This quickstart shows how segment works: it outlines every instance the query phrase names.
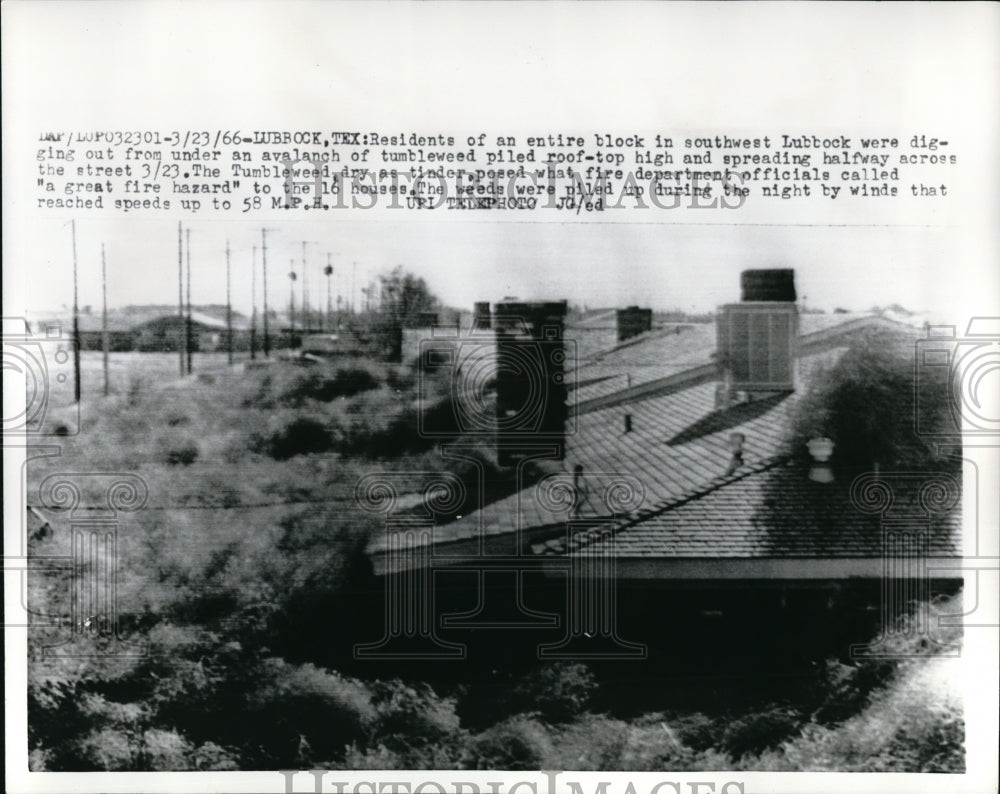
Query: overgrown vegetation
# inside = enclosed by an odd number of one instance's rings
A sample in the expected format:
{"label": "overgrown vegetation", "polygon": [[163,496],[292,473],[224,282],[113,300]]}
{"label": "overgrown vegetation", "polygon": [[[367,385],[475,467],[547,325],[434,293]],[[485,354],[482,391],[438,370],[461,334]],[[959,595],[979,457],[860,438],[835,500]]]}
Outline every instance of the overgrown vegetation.
{"label": "overgrown vegetation", "polygon": [[[939,430],[948,422],[949,398],[947,384],[924,377],[918,385],[915,363],[916,348],[912,341],[903,341],[888,332],[869,331],[848,348],[831,367],[812,376],[810,391],[798,402],[792,436],[793,448],[804,455],[809,439],[826,436],[835,443],[832,465],[846,476],[875,468],[915,471],[939,468],[942,464],[935,447],[936,438],[930,431]],[[923,432],[916,433],[918,419]]]}
{"label": "overgrown vegetation", "polygon": [[[447,469],[471,485],[483,470],[498,495],[511,487],[487,446],[468,440],[471,460],[446,460],[432,450],[443,439],[461,439],[445,374],[430,382],[392,364],[329,368],[276,362],[264,370],[219,374],[214,382],[157,383],[156,377],[135,377],[124,394],[84,407],[82,435],[64,437],[62,457],[32,462],[28,493],[49,473],[64,471],[130,471],[145,479],[151,495],[140,520],[123,523],[118,556],[120,623],[130,642],[145,643],[146,655],[122,655],[95,635],[82,635],[90,656],[63,656],[45,647],[66,639],[65,629],[37,627],[30,632],[29,747],[33,770],[208,770],[298,768],[458,768],[666,770],[714,769],[960,771],[964,768],[964,724],[950,659],[937,658],[920,635],[898,634],[895,659],[830,659],[819,664],[807,683],[778,700],[767,694],[720,708],[725,696],[706,697],[702,706],[669,699],[626,708],[616,696],[623,682],[597,665],[548,663],[516,667],[488,659],[494,686],[477,676],[443,682],[394,670],[369,672],[348,665],[352,643],[377,638],[378,627],[358,624],[360,608],[380,595],[362,551],[381,523],[355,506],[354,487],[363,474],[388,468],[411,471]],[[30,577],[30,603],[35,612],[69,615],[67,580],[56,572]],[[68,556],[71,539],[59,531],[33,544],[33,555]],[[936,613],[963,611],[957,603],[922,605]],[[955,631],[935,639],[952,648],[961,640]]]}

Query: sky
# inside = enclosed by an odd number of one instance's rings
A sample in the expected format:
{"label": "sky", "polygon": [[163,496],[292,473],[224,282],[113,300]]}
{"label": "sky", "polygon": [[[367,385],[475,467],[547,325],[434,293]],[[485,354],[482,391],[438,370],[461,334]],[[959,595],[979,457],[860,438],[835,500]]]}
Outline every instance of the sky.
{"label": "sky", "polygon": [[[271,304],[287,305],[291,270],[296,270],[296,306],[301,302],[303,242],[311,304],[325,303],[327,283],[322,270],[329,261],[335,269],[330,292],[348,302],[353,284],[356,305],[366,282],[399,266],[425,279],[444,305],[470,310],[474,301],[506,298],[561,300],[588,307],[639,305],[657,310],[678,309],[702,313],[739,298],[739,272],[747,268],[794,267],[800,302],[812,308],[861,310],[894,302],[916,311],[944,312],[959,305],[964,287],[949,268],[956,240],[949,228],[703,225],[644,223],[535,223],[478,221],[440,222],[352,218],[341,221],[267,223],[268,290]],[[177,301],[178,222],[173,220],[115,220],[85,218],[75,223],[80,305],[101,306],[101,245],[105,251],[109,307]],[[199,304],[226,302],[226,248],[229,244],[233,306],[245,312],[251,304],[251,273],[256,256],[259,306],[261,297],[262,223],[192,220],[183,224],[190,233],[192,302]],[[72,229],[68,220],[43,224],[29,254],[31,261],[25,306],[37,312],[72,305]]]}

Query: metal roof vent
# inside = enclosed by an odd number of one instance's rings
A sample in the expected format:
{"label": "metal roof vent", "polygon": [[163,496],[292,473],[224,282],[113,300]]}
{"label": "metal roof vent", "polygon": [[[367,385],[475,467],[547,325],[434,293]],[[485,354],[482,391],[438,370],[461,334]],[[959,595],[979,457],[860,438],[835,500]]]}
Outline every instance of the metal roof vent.
{"label": "metal roof vent", "polygon": [[733,474],[739,467],[743,465],[743,455],[745,439],[745,434],[739,432],[735,432],[730,435],[729,444],[732,455],[726,472],[726,476]]}
{"label": "metal roof vent", "polygon": [[834,476],[829,461],[832,456],[835,444],[831,439],[822,437],[812,439],[806,444],[813,461],[808,477],[815,482],[826,484],[834,481]]}
{"label": "metal roof vent", "polygon": [[794,360],[798,329],[793,270],[772,271],[746,271],[741,275],[743,302],[723,306],[718,321],[717,336],[718,360],[726,372],[727,384],[732,391],[761,392],[794,391]]}
{"label": "metal roof vent", "polygon": [[576,464],[573,470],[573,503],[570,512],[570,518],[579,518],[582,507],[586,501],[587,495],[587,487],[584,478],[584,469],[582,465]]}

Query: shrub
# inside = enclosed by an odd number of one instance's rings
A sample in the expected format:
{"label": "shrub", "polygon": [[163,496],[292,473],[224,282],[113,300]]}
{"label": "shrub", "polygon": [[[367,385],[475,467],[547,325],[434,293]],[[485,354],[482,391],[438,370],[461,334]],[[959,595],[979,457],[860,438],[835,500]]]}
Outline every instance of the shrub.
{"label": "shrub", "polygon": [[696,751],[703,751],[715,746],[721,742],[726,727],[719,725],[716,721],[702,713],[696,712],[691,714],[676,716],[669,720],[669,724],[684,744]]}
{"label": "shrub", "polygon": [[240,405],[244,408],[273,409],[276,405],[274,394],[274,377],[268,372],[254,384],[253,379],[248,379],[249,387],[244,395]]}
{"label": "shrub", "polygon": [[342,446],[342,450],[348,453],[375,459],[393,458],[406,453],[423,450],[432,446],[437,440],[420,434],[416,410],[410,406],[401,410],[386,407],[384,412],[366,410],[365,413],[355,412],[345,430]]}
{"label": "shrub", "polygon": [[386,375],[386,385],[395,390],[404,390],[408,391],[414,388],[416,384],[416,377],[412,367],[402,366],[390,367]]}
{"label": "shrub", "polygon": [[414,744],[424,744],[442,741],[459,731],[460,722],[455,710],[454,700],[439,697],[428,684],[409,685],[397,680],[386,682],[377,682],[373,685],[376,713],[373,736],[381,743],[393,750],[410,747]]}
{"label": "shrub", "polygon": [[202,771],[234,771],[239,769],[238,756],[234,750],[223,747],[212,742],[207,742],[195,749],[192,765],[194,769]]}
{"label": "shrub", "polygon": [[272,657],[263,664],[261,673],[265,678],[263,685],[248,696],[246,706],[249,734],[255,742],[267,742],[263,749],[267,759],[277,763],[327,763],[340,759],[347,747],[368,735],[376,715],[369,690],[360,682],[310,664],[293,665]]}
{"label": "shrub", "polygon": [[174,427],[181,425],[185,425],[190,423],[190,419],[186,414],[179,411],[172,410],[167,413],[164,418],[165,424],[169,426]]}
{"label": "shrub", "polygon": [[470,769],[535,770],[549,768],[547,762],[553,754],[553,746],[546,727],[534,718],[527,715],[518,715],[498,724],[472,738],[466,748],[464,763]]}
{"label": "shrub", "polygon": [[957,691],[958,673],[954,659],[919,659],[906,663],[885,687],[873,692],[869,703],[862,711],[834,728],[812,723],[807,724],[800,735],[787,741],[778,749],[766,752],[756,759],[747,756],[742,759],[741,766],[748,769],[861,772],[964,772],[964,723],[960,696]]}
{"label": "shrub", "polygon": [[940,427],[949,420],[949,398],[946,384],[921,380],[920,399],[916,399],[914,375],[914,349],[911,343],[901,344],[897,338],[885,332],[872,331],[857,339],[833,367],[814,378],[812,386],[799,402],[795,410],[791,439],[793,450],[804,457],[807,440],[817,436],[826,436],[836,442],[831,463],[849,481],[851,475],[871,469],[875,463],[907,470],[924,470],[941,467],[927,436],[914,433],[914,418],[920,411],[921,427]]}
{"label": "shrub", "polygon": [[161,456],[164,462],[171,466],[192,464],[199,457],[199,447],[192,439],[176,439],[163,442],[163,450]]}
{"label": "shrub", "polygon": [[722,738],[722,749],[733,756],[738,757],[751,753],[758,753],[768,748],[775,747],[798,731],[802,721],[797,713],[785,707],[774,707],[764,711],[752,713],[735,720],[726,728]]}
{"label": "shrub", "polygon": [[896,669],[896,661],[889,659],[864,659],[849,665],[833,660],[828,660],[820,684],[821,700],[813,715],[813,719],[822,724],[831,724],[843,721],[860,712],[868,702],[869,696],[877,687],[885,683]]}
{"label": "shrub", "polygon": [[193,750],[191,743],[175,731],[151,729],[145,731],[142,756],[142,768],[157,771],[177,771],[190,769]]}
{"label": "shrub", "polygon": [[286,460],[297,455],[326,452],[332,449],[334,444],[332,433],[326,424],[315,419],[307,417],[296,417],[265,437],[257,436],[250,442],[253,448],[277,460]]}
{"label": "shrub", "polygon": [[631,739],[634,732],[626,722],[605,716],[587,715],[561,727],[554,739],[556,758],[552,759],[555,763],[553,768],[566,769],[605,770],[632,769],[630,747]]}
{"label": "shrub", "polygon": [[680,722],[677,718],[669,724],[662,713],[652,713],[639,718],[630,724],[626,744],[622,747],[620,760],[615,768],[636,771],[727,769],[732,765],[731,758],[711,748],[696,750],[684,743],[681,733],[677,728]]}
{"label": "shrub", "polygon": [[133,408],[139,406],[144,400],[148,391],[148,383],[144,377],[136,375],[130,375],[126,391],[125,400],[127,407]]}
{"label": "shrub", "polygon": [[131,734],[123,730],[108,727],[91,732],[76,743],[71,752],[73,761],[69,767],[79,771],[124,771],[137,769],[139,747]]}
{"label": "shrub", "polygon": [[[404,770],[418,768],[407,763],[400,755],[388,749],[383,744],[373,748],[360,747],[356,744],[352,744],[346,751],[344,759],[344,768],[354,770]],[[445,768],[443,767],[426,767],[430,768]]]}
{"label": "shrub", "polygon": [[350,397],[362,392],[378,388],[380,384],[379,378],[368,368],[356,367],[339,367],[333,376],[322,372],[311,372],[294,378],[281,393],[281,402],[298,407],[307,399],[328,402],[341,397]]}
{"label": "shrub", "polygon": [[[932,602],[914,604],[910,612],[898,617],[895,631],[887,633],[880,642],[883,656],[862,657],[847,664],[834,660],[828,660],[820,680],[818,704],[812,716],[822,724],[838,723],[855,715],[864,709],[871,697],[880,693],[900,670],[904,660],[923,657],[932,657],[943,647],[958,649],[961,643],[961,626],[939,626],[941,616],[960,612],[962,608],[962,596],[960,592],[949,596],[943,596]],[[910,625],[915,620],[934,627],[933,643],[923,631],[914,631]]]}
{"label": "shrub", "polygon": [[597,688],[596,678],[586,664],[574,663],[555,663],[542,666],[522,678],[512,689],[510,701],[511,711],[537,711],[545,720],[556,723],[570,721],[584,712]]}

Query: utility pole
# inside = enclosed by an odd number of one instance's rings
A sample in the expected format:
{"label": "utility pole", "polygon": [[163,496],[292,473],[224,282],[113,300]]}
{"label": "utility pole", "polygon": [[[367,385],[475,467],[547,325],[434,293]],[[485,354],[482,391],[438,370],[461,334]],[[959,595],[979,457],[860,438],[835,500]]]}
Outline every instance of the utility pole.
{"label": "utility pole", "polygon": [[256,360],[256,332],[257,318],[256,295],[256,255],[257,247],[253,245],[252,252],[252,276],[251,280],[252,298],[251,326],[250,331],[250,350],[251,360]]}
{"label": "utility pole", "polygon": [[263,309],[264,313],[263,324],[263,331],[264,335],[263,344],[263,349],[265,357],[269,357],[270,351],[269,321],[268,316],[267,287],[267,275],[266,271],[267,259],[266,255],[267,251],[266,240],[267,229],[263,227],[262,232],[262,270],[263,292]]}
{"label": "utility pole", "polygon": [[291,269],[289,273],[290,283],[289,311],[290,331],[289,338],[290,342],[289,347],[291,347],[291,340],[294,335],[294,286],[297,277],[294,268],[294,260],[290,260],[291,264],[290,265]]}
{"label": "utility pole", "polygon": [[331,280],[334,270],[331,261],[331,255],[328,251],[327,256],[328,261],[324,273],[327,278],[326,320],[325,325],[327,332],[333,330],[331,323]]}
{"label": "utility pole", "polygon": [[[179,294],[178,317],[182,324],[184,320],[183,266],[183,235],[182,224],[179,220],[178,225],[178,284]],[[178,328],[178,346],[180,365],[180,375],[183,377],[185,373],[185,351],[179,340],[180,332]]]}
{"label": "utility pole", "polygon": [[338,331],[342,322],[342,316],[344,308],[345,278],[344,273],[340,273],[337,277],[336,312],[336,323]]}
{"label": "utility pole", "polygon": [[308,334],[310,330],[310,311],[308,293],[308,282],[306,252],[307,241],[302,241],[302,275],[303,279],[302,292],[302,308],[304,333]]}
{"label": "utility pole", "polygon": [[230,252],[229,242],[227,238],[226,247],[226,279],[227,291],[226,312],[227,334],[227,343],[228,363],[231,367],[233,363],[233,334],[232,319],[231,296],[231,275]]}
{"label": "utility pole", "polygon": [[76,248],[75,225],[75,219],[71,223],[73,268],[73,335],[72,342],[74,349],[74,400],[79,405],[81,398],[81,377],[80,354],[79,316],[78,304],[78,268]]}
{"label": "utility pole", "polygon": [[190,238],[190,227],[185,232],[187,264],[187,313],[185,326],[187,358],[187,373],[191,374],[193,370],[192,366],[193,352],[193,330],[191,296],[191,261]]}
{"label": "utility pole", "polygon": [[103,360],[104,384],[103,396],[108,396],[109,392],[109,342],[106,281],[106,270],[105,247],[103,242],[101,248],[102,274],[102,338]]}
{"label": "utility pole", "polygon": [[357,271],[357,262],[353,260],[352,265],[351,292],[350,293],[350,309],[352,316],[355,312],[356,279]]}

